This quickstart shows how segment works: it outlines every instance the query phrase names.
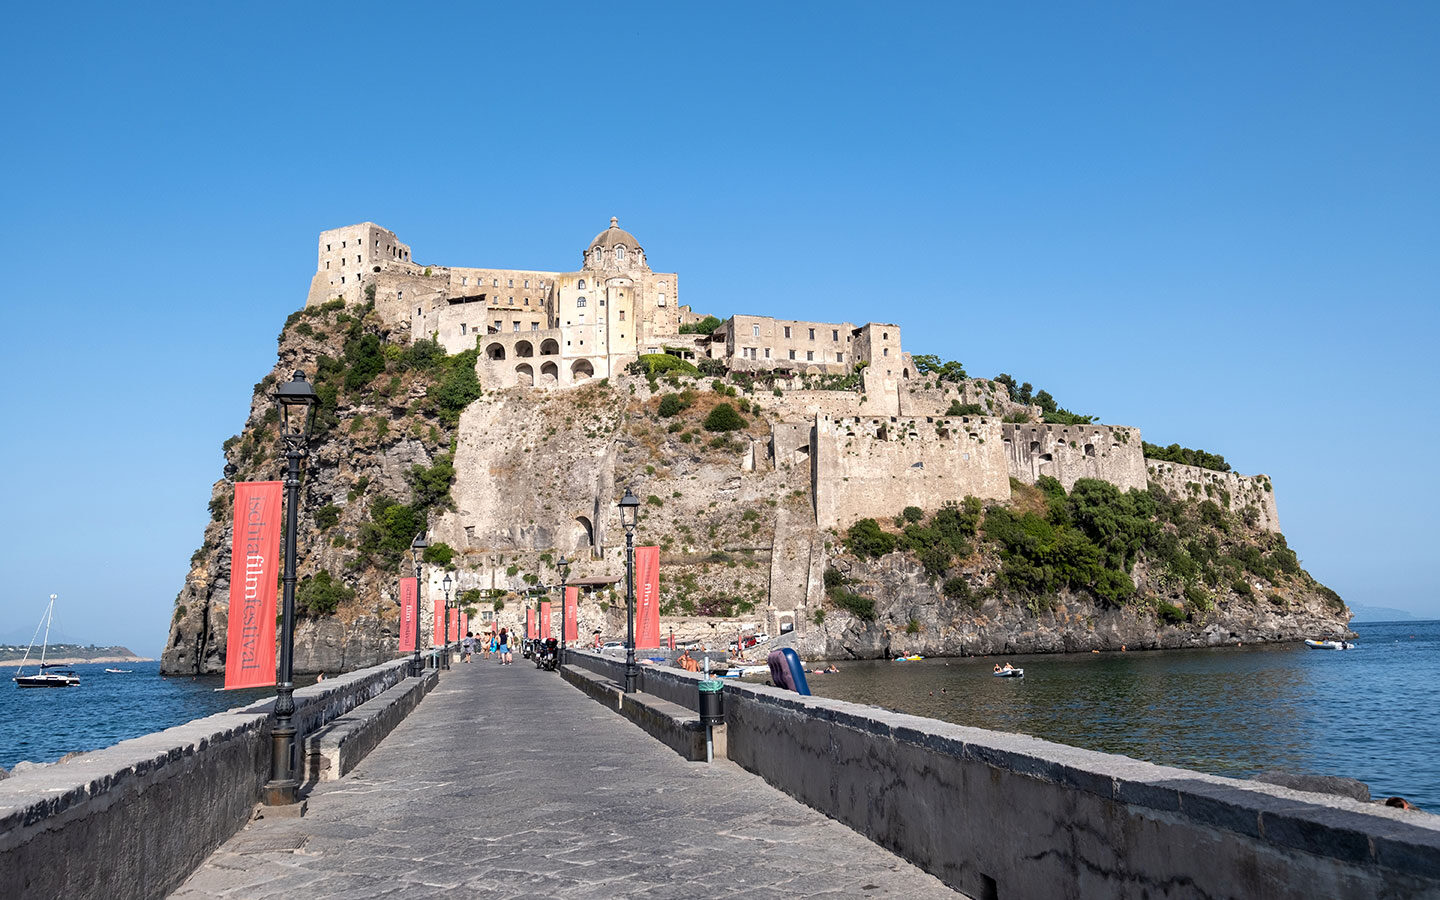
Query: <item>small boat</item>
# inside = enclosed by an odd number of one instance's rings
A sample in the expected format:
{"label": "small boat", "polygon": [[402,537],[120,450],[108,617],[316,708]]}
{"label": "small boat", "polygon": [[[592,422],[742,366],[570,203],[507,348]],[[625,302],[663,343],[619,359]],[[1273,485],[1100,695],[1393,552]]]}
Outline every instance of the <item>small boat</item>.
{"label": "small boat", "polygon": [[1024,678],[1024,668],[1002,668],[991,673],[996,677],[1008,678],[1011,677]]}
{"label": "small boat", "polygon": [[[23,670],[33,649],[34,636],[20,665],[13,680],[20,688],[63,687],[80,686],[80,679],[77,673],[65,663],[46,663],[45,658],[48,651],[48,637],[51,623],[53,619],[53,608],[58,595],[52,594],[41,622],[44,627],[44,637],[38,672],[32,675],[23,675]],[[40,625],[37,625],[36,636],[40,631]]]}
{"label": "small boat", "polygon": [[1355,644],[1351,642],[1338,640],[1330,640],[1320,641],[1307,639],[1304,642],[1308,649],[1335,650],[1344,650],[1355,649]]}
{"label": "small boat", "polygon": [[718,677],[727,678],[737,678],[749,675],[768,674],[770,670],[768,665],[745,665],[743,666],[731,667],[722,673],[718,673]]}
{"label": "small boat", "polygon": [[134,670],[125,669],[113,668],[107,668],[104,670],[106,673],[117,674],[121,674],[130,673]]}
{"label": "small boat", "polygon": [[908,661],[918,661],[924,659],[924,657],[920,655],[911,655],[909,656],[896,657],[893,661],[897,662]]}

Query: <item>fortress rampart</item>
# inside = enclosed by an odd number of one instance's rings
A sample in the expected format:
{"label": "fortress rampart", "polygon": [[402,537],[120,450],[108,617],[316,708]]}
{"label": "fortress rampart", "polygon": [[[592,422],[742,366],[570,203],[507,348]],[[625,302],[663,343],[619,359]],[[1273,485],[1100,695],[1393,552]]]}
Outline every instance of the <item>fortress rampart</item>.
{"label": "fortress rampart", "polygon": [[1001,423],[984,417],[837,417],[817,416],[812,434],[813,492],[818,527],[842,527],[862,517],[874,516],[881,507],[893,507],[892,513],[911,505],[933,510],[970,494],[988,501],[1009,498],[1008,468],[1002,444]]}
{"label": "fortress rampart", "polygon": [[1247,476],[1232,472],[1220,472],[1193,466],[1151,459],[1145,459],[1149,478],[1170,493],[1182,499],[1210,499],[1222,507],[1242,513],[1249,507],[1254,507],[1257,526],[1273,532],[1281,532],[1273,486],[1268,475],[1261,474]]}
{"label": "fortress rampart", "polygon": [[1080,478],[1093,478],[1110,482],[1123,491],[1133,488],[1145,491],[1147,482],[1140,430],[1134,427],[1093,425],[1004,424],[1003,437],[1011,475],[1024,483],[1034,484],[1042,474],[1054,477],[1069,491]]}

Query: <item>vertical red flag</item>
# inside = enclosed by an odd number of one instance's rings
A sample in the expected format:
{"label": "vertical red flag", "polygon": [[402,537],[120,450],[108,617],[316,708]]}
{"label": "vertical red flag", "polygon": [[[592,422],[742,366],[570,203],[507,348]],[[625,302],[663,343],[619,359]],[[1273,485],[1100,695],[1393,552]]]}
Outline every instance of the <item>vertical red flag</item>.
{"label": "vertical red flag", "polygon": [[460,633],[460,611],[457,607],[450,611],[450,620],[448,626],[451,642],[458,641],[462,636]]}
{"label": "vertical red flag", "polygon": [[235,483],[230,592],[224,689],[272,686],[276,684],[276,588],[278,571],[282,505],[281,482]]}
{"label": "vertical red flag", "polygon": [[659,547],[635,547],[636,633],[636,647],[649,649],[661,647],[659,612]]}
{"label": "vertical red flag", "polygon": [[676,641],[672,627],[668,640],[668,649],[673,651],[676,647]]}
{"label": "vertical red flag", "polygon": [[564,630],[563,641],[578,641],[578,587],[572,586],[566,586],[564,594]]}
{"label": "vertical red flag", "polygon": [[447,614],[446,610],[438,604],[432,604],[432,634],[431,647],[441,646],[444,642]]}
{"label": "vertical red flag", "polygon": [[539,636],[542,639],[547,639],[552,636],[551,623],[551,603],[548,601],[542,601],[540,605]]}
{"label": "vertical red flag", "polygon": [[459,632],[462,639],[465,635],[469,634],[469,621],[468,614],[462,612],[461,616]]}
{"label": "vertical red flag", "polygon": [[526,608],[526,629],[527,639],[533,639],[535,636],[535,612],[533,608]]}
{"label": "vertical red flag", "polygon": [[416,622],[418,614],[418,597],[417,580],[412,577],[400,579],[401,613],[399,628],[399,651],[404,652],[412,652],[416,650],[416,637],[417,633]]}

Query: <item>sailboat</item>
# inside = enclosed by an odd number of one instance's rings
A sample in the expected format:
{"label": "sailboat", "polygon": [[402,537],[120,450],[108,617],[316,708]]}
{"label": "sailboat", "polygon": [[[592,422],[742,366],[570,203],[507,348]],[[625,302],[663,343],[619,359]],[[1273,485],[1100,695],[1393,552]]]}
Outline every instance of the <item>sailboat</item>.
{"label": "sailboat", "polygon": [[[38,672],[32,675],[24,675],[23,670],[33,649],[34,641],[33,637],[24,659],[17,669],[17,674],[12,680],[21,688],[80,686],[80,678],[69,665],[45,662],[47,652],[50,626],[53,619],[53,608],[58,595],[51,594],[42,622],[45,632]],[[37,625],[37,636],[41,628]]]}

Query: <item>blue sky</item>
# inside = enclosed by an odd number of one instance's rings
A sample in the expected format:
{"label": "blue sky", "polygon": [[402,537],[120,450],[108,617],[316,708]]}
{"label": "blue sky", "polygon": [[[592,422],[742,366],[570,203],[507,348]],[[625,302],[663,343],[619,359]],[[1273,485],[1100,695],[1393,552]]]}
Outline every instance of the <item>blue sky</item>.
{"label": "blue sky", "polygon": [[612,214],[641,239],[654,266],[681,273],[681,301],[715,314],[762,312],[802,319],[898,322],[908,349],[961,360],[973,375],[1013,374],[1051,391],[1063,406],[1142,429],[1147,440],[1221,452],[1239,471],[1274,477],[1283,528],[1309,570],[1351,601],[1440,616],[1433,538],[1438,520],[1421,472],[1437,439],[1433,337],[1440,307],[1439,5],[1390,3],[929,5],[830,3],[467,6],[26,4],[10,10],[0,43],[7,91],[0,234],[8,258],[6,390],[0,400],[0,461],[12,484],[0,521],[0,634],[31,629],[46,595],[59,592],[67,633],[156,654],[202,526],[224,439],[242,427],[252,386],[271,368],[279,325],[305,299],[319,230],[371,219],[396,231],[422,263],[569,269]]}

